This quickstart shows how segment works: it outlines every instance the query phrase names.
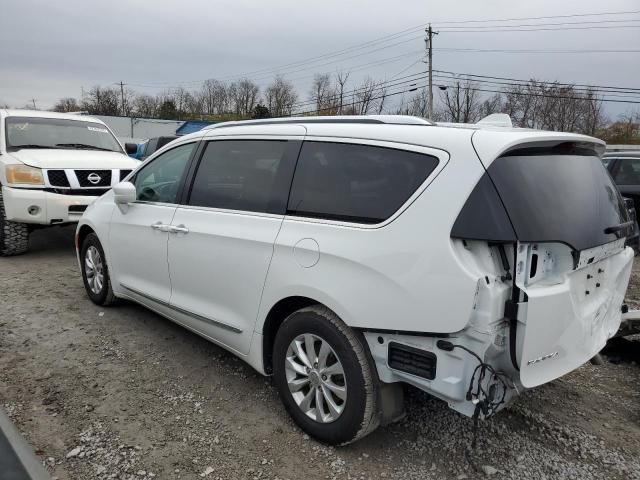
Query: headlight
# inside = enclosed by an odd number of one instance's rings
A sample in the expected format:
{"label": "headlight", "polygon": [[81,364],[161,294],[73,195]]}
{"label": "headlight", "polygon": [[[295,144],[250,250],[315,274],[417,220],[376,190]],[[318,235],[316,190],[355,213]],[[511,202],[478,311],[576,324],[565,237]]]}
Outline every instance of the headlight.
{"label": "headlight", "polygon": [[5,167],[5,173],[8,184],[21,184],[44,185],[43,175],[40,169],[20,164],[13,164]]}

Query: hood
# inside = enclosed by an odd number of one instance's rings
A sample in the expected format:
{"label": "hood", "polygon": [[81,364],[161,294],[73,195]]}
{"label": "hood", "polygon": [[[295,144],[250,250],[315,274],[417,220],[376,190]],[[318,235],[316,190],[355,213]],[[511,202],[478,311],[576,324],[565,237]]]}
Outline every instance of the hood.
{"label": "hood", "polygon": [[92,150],[60,149],[22,149],[17,151],[9,152],[8,156],[25,164],[31,166],[44,169],[63,169],[67,168],[74,169],[135,169],[140,163],[140,162],[122,153]]}

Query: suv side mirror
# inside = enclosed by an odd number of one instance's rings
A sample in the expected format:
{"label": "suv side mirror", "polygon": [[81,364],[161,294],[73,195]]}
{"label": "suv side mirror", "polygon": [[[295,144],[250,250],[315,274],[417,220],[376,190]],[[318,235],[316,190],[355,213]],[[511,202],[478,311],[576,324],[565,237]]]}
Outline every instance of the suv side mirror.
{"label": "suv side mirror", "polygon": [[125,150],[128,155],[134,155],[137,153],[138,145],[135,143],[125,143]]}
{"label": "suv side mirror", "polygon": [[136,200],[136,188],[132,183],[128,182],[121,182],[113,187],[114,197],[114,202],[119,205],[128,205]]}

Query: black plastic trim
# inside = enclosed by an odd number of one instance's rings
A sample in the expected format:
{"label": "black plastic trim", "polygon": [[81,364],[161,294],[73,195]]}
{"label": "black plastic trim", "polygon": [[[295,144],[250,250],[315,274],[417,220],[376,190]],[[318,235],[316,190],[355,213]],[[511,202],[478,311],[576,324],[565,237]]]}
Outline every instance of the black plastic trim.
{"label": "black plastic trim", "polygon": [[[389,368],[423,378],[430,380],[435,379],[437,367],[437,355],[430,351],[420,349],[396,342],[391,342],[388,344],[387,361]],[[403,359],[397,359],[398,355],[406,357]]]}

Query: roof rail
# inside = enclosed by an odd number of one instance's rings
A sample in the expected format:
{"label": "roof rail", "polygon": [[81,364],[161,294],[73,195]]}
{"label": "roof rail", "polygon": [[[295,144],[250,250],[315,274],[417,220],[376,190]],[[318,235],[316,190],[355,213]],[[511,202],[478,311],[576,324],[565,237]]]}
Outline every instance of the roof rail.
{"label": "roof rail", "polygon": [[288,117],[254,120],[232,121],[213,124],[203,128],[203,130],[215,129],[236,126],[251,126],[255,125],[316,123],[327,124],[382,124],[405,125],[434,125],[436,124],[420,117],[400,115],[346,115],[342,116],[316,116]]}

